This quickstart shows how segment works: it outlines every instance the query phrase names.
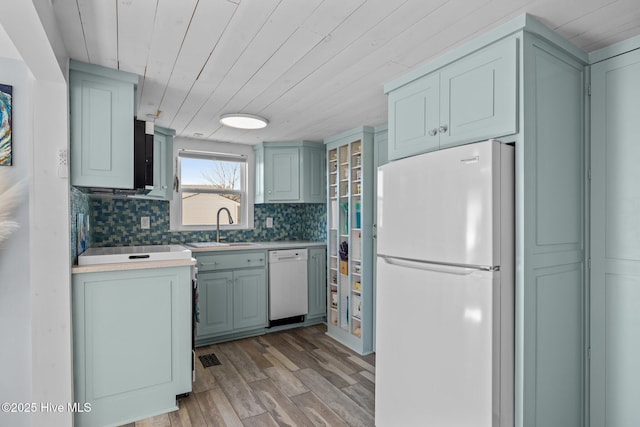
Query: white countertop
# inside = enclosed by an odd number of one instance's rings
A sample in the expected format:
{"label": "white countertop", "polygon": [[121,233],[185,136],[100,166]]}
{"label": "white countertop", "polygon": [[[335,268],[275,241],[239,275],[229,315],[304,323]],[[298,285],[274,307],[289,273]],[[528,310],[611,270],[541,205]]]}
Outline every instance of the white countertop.
{"label": "white countertop", "polygon": [[[310,241],[274,241],[272,242],[237,242],[239,243],[230,242],[230,245],[210,246],[202,246],[194,247],[187,243],[185,244],[193,253],[204,252],[237,251],[242,250],[270,250],[275,249],[298,248],[313,247],[326,246],[326,242]],[[200,246],[204,244],[203,242],[199,242]]]}
{"label": "white countertop", "polygon": [[171,267],[192,266],[196,264],[196,258],[191,258],[189,259],[181,259],[165,260],[132,262],[112,263],[94,264],[79,266],[74,266],[72,269],[72,274],[102,272],[116,271],[146,269],[151,269]]}
{"label": "white countertop", "polygon": [[[72,267],[72,274],[115,271],[124,270],[149,269],[157,268],[187,266],[195,265],[196,261],[193,257],[188,259],[145,260],[132,262],[120,262],[96,264],[78,265]],[[184,243],[184,247],[190,249],[192,253],[205,252],[219,252],[232,251],[255,250],[266,250],[295,248],[318,247],[326,246],[326,242],[310,241],[297,241],[248,242],[232,242],[228,245],[212,246],[204,246],[194,247]],[[200,246],[206,244],[206,242],[200,242]],[[113,251],[118,252],[114,247]]]}

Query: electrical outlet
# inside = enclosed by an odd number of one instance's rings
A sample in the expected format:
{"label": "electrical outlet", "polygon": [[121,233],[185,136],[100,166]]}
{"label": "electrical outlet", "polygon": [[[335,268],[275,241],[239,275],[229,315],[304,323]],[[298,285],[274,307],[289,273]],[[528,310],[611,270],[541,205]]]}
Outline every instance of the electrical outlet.
{"label": "electrical outlet", "polygon": [[142,216],[144,217],[141,217],[141,229],[150,229],[150,217],[146,216]]}
{"label": "electrical outlet", "polygon": [[273,218],[271,217],[267,217],[266,220],[266,227],[269,228],[273,228]]}
{"label": "electrical outlet", "polygon": [[58,151],[57,174],[59,178],[68,178],[68,152],[66,148],[59,148]]}

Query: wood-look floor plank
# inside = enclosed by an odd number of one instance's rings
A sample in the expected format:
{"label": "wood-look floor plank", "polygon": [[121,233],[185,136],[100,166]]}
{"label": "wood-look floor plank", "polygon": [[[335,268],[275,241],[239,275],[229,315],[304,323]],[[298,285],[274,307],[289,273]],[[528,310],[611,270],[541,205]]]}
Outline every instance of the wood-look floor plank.
{"label": "wood-look floor plank", "polygon": [[375,411],[375,396],[374,392],[370,390],[366,387],[360,383],[356,383],[356,384],[343,388],[342,391],[369,413],[374,415]]}
{"label": "wood-look floor plank", "polygon": [[135,425],[137,427],[171,427],[169,416],[168,414],[162,414],[157,416],[152,417],[136,422]]}
{"label": "wood-look floor plank", "polygon": [[312,351],[318,347],[315,342],[317,338],[318,334],[311,334],[303,332],[302,331],[303,328],[298,328],[287,331],[287,337],[302,347],[307,351]]}
{"label": "wood-look floor plank", "polygon": [[207,427],[207,424],[203,416],[203,414],[197,400],[184,398],[178,401],[179,406],[179,410],[169,413],[169,418],[171,423],[171,427]]}
{"label": "wood-look floor plank", "polygon": [[236,344],[236,342],[230,342],[219,346],[220,350],[235,367],[238,372],[242,375],[246,382],[251,382],[266,379],[267,377],[251,358],[244,350],[244,348]]}
{"label": "wood-look floor plank", "polygon": [[335,412],[346,422],[353,426],[359,426],[368,427],[374,425],[374,419],[373,415],[365,410],[339,389],[332,384],[320,374],[311,369],[305,369],[295,372],[295,375]]}
{"label": "wood-look floor plank", "polygon": [[313,425],[309,419],[300,411],[296,405],[283,394],[278,389],[271,380],[263,380],[249,384],[254,391],[265,408],[267,409],[279,426],[294,427],[298,426],[303,427],[312,427]]}
{"label": "wood-look floor plank", "polygon": [[246,427],[278,427],[278,424],[268,412],[263,414],[252,417],[242,420],[243,425]]}
{"label": "wood-look floor plank", "polygon": [[285,395],[289,397],[304,393],[309,391],[299,379],[290,371],[281,364],[276,361],[278,360],[274,358],[274,366],[264,369],[265,374],[270,378],[278,389]]}
{"label": "wood-look floor plank", "polygon": [[196,380],[191,394],[179,401],[180,410],[141,421],[124,427],[178,427],[229,426],[233,427],[252,426],[373,426],[375,395],[375,354],[361,356],[326,335],[326,324],[292,329],[236,341],[211,345],[196,349],[197,356],[213,353],[220,359],[222,365],[205,368],[196,358]]}
{"label": "wood-look floor plank", "polygon": [[198,392],[211,389],[217,386],[215,379],[209,370],[203,366],[198,356],[196,356],[195,363],[196,373],[195,382],[192,383],[192,392]]}
{"label": "wood-look floor plank", "polygon": [[372,373],[368,371],[360,371],[359,374],[371,382],[375,384],[375,375]]}
{"label": "wood-look floor plank", "polygon": [[209,368],[220,386],[226,395],[237,414],[240,419],[246,418],[261,414],[266,411],[259,402],[248,385],[229,360],[222,352],[216,353],[222,365],[213,366]]}
{"label": "wood-look floor plank", "polygon": [[366,371],[360,371],[360,372],[353,374],[352,377],[355,380],[365,388],[373,393],[375,393],[375,382],[371,381],[367,376],[372,375],[370,372]]}
{"label": "wood-look floor plank", "polygon": [[347,358],[354,354],[352,350],[326,335],[319,335],[317,339],[317,344],[319,348],[323,348],[339,357]]}
{"label": "wood-look floor plank", "polygon": [[242,427],[243,425],[228,399],[221,388],[215,388],[204,392],[195,393],[195,397],[209,426],[216,427],[220,426],[233,427]]}
{"label": "wood-look floor plank", "polygon": [[273,356],[287,368],[291,371],[296,371],[300,368],[288,358],[277,348],[272,346],[266,347],[266,351]]}
{"label": "wood-look floor plank", "polygon": [[[342,388],[351,384],[352,384],[352,380],[345,380],[340,374],[335,372],[337,370],[327,364],[327,362],[314,352],[297,352],[293,353],[287,353],[287,356],[301,369],[313,369],[320,373],[338,388]],[[270,358],[275,359],[274,357],[269,355]]]}
{"label": "wood-look floor plank", "polygon": [[317,349],[313,352],[319,355],[330,364],[334,366],[344,373],[350,375],[360,370],[362,368],[347,358],[338,356],[323,349]]}
{"label": "wood-look floor plank", "polygon": [[298,408],[299,408],[316,427],[348,427],[348,425],[333,411],[319,399],[316,395],[310,392],[290,398]]}
{"label": "wood-look floor plank", "polygon": [[264,358],[263,353],[265,352],[265,348],[255,339],[251,338],[247,338],[237,342],[240,347],[244,350],[258,367],[263,370],[273,366],[269,361]]}
{"label": "wood-look floor plank", "polygon": [[356,364],[370,372],[373,373],[375,372],[375,366],[372,365],[360,357],[351,355],[347,359],[350,361]]}
{"label": "wood-look floor plank", "polygon": [[308,348],[312,346],[306,346],[300,345],[304,343],[299,339],[291,335],[290,333],[285,332],[281,334],[282,339],[288,343],[293,348],[298,351],[311,351],[315,348]]}

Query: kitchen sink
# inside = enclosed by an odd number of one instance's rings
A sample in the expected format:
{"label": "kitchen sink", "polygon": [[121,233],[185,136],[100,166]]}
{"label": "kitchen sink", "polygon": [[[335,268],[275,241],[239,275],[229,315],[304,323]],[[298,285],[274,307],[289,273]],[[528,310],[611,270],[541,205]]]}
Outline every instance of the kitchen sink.
{"label": "kitchen sink", "polygon": [[89,248],[85,252],[78,256],[78,265],[86,265],[115,263],[149,261],[177,259],[190,259],[192,256],[191,250],[180,245],[147,245],[145,246],[100,247],[98,248]]}

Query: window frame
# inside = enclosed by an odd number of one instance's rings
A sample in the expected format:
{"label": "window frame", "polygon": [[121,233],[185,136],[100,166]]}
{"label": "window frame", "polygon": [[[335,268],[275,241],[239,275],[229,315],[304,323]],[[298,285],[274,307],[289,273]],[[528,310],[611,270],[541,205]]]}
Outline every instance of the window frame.
{"label": "window frame", "polygon": [[[193,140],[188,138],[176,138],[174,141],[173,154],[174,182],[178,182],[178,188],[174,188],[173,197],[170,203],[170,231],[213,231],[217,230],[217,225],[182,225],[182,203],[181,170],[180,153],[190,153],[182,157],[199,157],[208,158],[210,153],[212,159],[228,157],[237,158],[241,156],[246,159],[244,163],[244,171],[241,175],[241,185],[244,184],[244,192],[241,196],[241,201],[247,201],[241,205],[241,218],[234,218],[234,224],[220,224],[220,230],[249,230],[254,228],[254,199],[255,163],[252,146],[248,145],[227,143],[212,141]],[[226,191],[205,191],[213,194],[221,192],[230,193]]]}

